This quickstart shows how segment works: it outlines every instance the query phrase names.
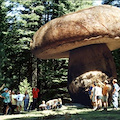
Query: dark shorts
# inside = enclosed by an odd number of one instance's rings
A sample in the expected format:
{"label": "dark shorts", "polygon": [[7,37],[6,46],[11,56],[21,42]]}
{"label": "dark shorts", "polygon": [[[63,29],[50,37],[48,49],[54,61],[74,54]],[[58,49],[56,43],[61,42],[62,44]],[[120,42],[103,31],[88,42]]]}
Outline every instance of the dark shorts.
{"label": "dark shorts", "polygon": [[7,106],[11,107],[12,106],[11,102],[9,103],[4,103],[4,106],[7,107]]}
{"label": "dark shorts", "polygon": [[[10,109],[12,105],[11,102],[9,103],[4,103],[3,113],[5,114],[6,113],[6,109],[9,105]],[[9,112],[9,111],[8,110],[8,112]]]}

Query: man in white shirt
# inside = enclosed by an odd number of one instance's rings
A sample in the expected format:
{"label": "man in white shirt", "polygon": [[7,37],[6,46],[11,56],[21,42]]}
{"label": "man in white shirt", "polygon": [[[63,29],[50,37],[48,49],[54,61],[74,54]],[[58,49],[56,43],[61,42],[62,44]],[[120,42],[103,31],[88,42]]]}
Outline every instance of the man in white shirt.
{"label": "man in white shirt", "polygon": [[102,89],[99,83],[97,85],[96,95],[97,99],[97,109],[100,109],[102,106],[102,97],[103,97],[102,93]]}
{"label": "man in white shirt", "polygon": [[93,85],[93,87],[91,91],[92,103],[94,111],[95,110],[97,109],[97,102],[96,91],[97,87],[95,82]]}
{"label": "man in white shirt", "polygon": [[94,109],[95,110],[99,109],[102,105],[102,87],[101,89],[100,84],[96,83],[94,83],[94,87],[93,87],[91,92],[92,94],[93,110]]}
{"label": "man in white shirt", "polygon": [[17,106],[17,110],[18,112],[21,111],[22,107],[22,101],[24,100],[25,96],[24,94],[20,94],[19,90],[17,96],[16,94]]}

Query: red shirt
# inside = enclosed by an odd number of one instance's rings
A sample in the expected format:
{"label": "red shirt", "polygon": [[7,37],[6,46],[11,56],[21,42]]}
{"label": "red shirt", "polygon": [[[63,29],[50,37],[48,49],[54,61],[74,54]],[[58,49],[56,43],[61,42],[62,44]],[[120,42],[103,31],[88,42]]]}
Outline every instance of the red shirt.
{"label": "red shirt", "polygon": [[36,91],[34,87],[32,91],[33,97],[34,98],[38,98],[38,94],[39,90],[37,87]]}

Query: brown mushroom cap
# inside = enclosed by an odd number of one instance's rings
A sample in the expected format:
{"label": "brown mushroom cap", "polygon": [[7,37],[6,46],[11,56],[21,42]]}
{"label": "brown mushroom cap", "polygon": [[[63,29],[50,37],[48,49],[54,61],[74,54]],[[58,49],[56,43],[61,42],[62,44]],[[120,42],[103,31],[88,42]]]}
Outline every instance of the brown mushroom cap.
{"label": "brown mushroom cap", "polygon": [[69,51],[76,48],[89,45],[91,44],[95,44],[106,43],[108,47],[111,51],[120,48],[120,10],[119,8],[108,5],[99,5],[101,6],[96,6],[81,10],[80,11],[65,15],[59,18],[54,19],[49,22],[40,28],[35,34],[33,38],[33,41],[31,41],[30,46],[32,51],[35,56],[41,59],[61,58],[65,58],[69,57]]}

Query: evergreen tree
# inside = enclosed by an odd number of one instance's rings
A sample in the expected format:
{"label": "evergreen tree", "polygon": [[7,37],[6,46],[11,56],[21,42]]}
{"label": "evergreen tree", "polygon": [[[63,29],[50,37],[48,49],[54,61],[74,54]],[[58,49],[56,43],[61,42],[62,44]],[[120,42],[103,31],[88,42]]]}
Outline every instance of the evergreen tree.
{"label": "evergreen tree", "polygon": [[[4,52],[3,41],[2,43],[5,29],[5,22],[6,24],[5,19],[6,13],[4,11],[5,8],[3,8],[3,1],[5,0],[1,0],[0,3],[0,17],[1,15],[0,20],[0,66],[2,66],[3,62],[2,64],[2,61],[4,57],[3,58],[4,54]],[[0,79],[2,79],[2,73],[0,72]],[[0,85],[2,85],[2,80],[0,81]],[[0,71],[1,71],[1,67],[0,67]]]}
{"label": "evergreen tree", "polygon": [[[26,73],[27,77],[32,84],[33,88],[37,82],[38,75],[37,74],[38,69],[37,66],[38,66],[37,63],[37,59],[35,58],[33,58],[32,54],[31,56],[29,45],[34,33],[39,27],[39,26],[43,25],[43,19],[42,17],[44,8],[43,3],[43,2],[35,0],[26,0],[28,1],[14,0],[23,6],[24,8],[25,9],[21,11],[20,19],[21,25],[19,29],[18,28],[19,34],[19,39],[21,42],[22,47],[23,51],[26,55],[27,52],[27,57],[25,54],[25,60],[27,61],[25,61],[28,67],[27,66]],[[31,63],[34,62],[33,64]]]}
{"label": "evergreen tree", "polygon": [[23,63],[22,59],[18,56],[21,56],[22,50],[21,51],[20,41],[18,41],[18,36],[19,38],[17,30],[19,28],[20,24],[21,23],[17,22],[18,17],[14,12],[12,9],[12,8],[17,6],[17,5],[12,3],[12,2],[9,1],[9,6],[8,4],[7,6],[5,2],[5,7],[6,7],[8,11],[9,10],[6,14],[7,14],[6,20],[7,28],[5,32],[4,33],[4,37],[2,41],[2,42],[4,49],[4,58],[2,60],[1,73],[4,78],[4,83],[6,83],[6,86],[10,87],[11,89],[13,85],[12,85],[13,83],[16,84],[16,88],[19,83],[21,78],[20,79],[20,75],[21,65],[22,67],[21,63]]}
{"label": "evergreen tree", "polygon": [[6,60],[7,62],[6,52],[5,51],[6,47],[5,40],[7,43],[7,39],[6,41],[5,37],[7,33],[6,31],[8,30],[9,25],[7,21],[7,13],[11,8],[11,6],[6,7],[6,5],[5,0],[1,0],[0,3],[0,86],[2,83],[6,83],[5,70],[3,73],[2,69],[5,65]]}

